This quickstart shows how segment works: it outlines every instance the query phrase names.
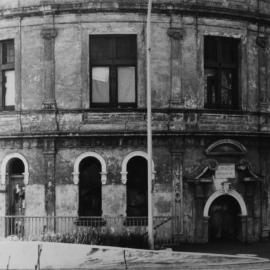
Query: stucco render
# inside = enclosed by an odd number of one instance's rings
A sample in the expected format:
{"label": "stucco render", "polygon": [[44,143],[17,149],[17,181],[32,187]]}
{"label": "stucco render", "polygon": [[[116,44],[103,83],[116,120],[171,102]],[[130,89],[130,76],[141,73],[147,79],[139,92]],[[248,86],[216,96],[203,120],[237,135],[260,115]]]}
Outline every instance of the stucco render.
{"label": "stucco render", "polygon": [[[146,1],[113,1],[31,0],[7,1],[1,0],[0,5],[0,40],[15,39],[15,68],[16,90],[15,111],[0,111],[0,165],[9,153],[21,153],[29,164],[29,181],[26,187],[25,216],[78,216],[78,185],[74,181],[74,164],[80,155],[87,152],[97,152],[105,161],[107,167],[106,182],[102,184],[102,216],[126,217],[126,184],[122,180],[122,163],[126,156],[135,151],[146,152]],[[214,182],[204,183],[195,172],[209,159],[214,159],[221,163],[238,163],[243,158],[251,164],[252,170],[262,177],[259,182],[245,183],[236,180],[235,188],[244,199],[248,214],[243,219],[240,238],[244,241],[254,241],[269,237],[270,221],[270,145],[269,141],[270,121],[270,52],[269,47],[270,25],[270,4],[265,0],[242,1],[238,0],[192,1],[179,0],[175,1],[158,0],[153,2],[151,63],[152,61],[153,151],[154,172],[153,215],[176,218],[177,223],[170,227],[162,226],[167,236],[177,241],[194,242],[208,242],[207,217],[202,216],[207,199],[215,192]],[[91,36],[101,34],[137,34],[137,109],[100,109],[90,108],[89,41]],[[234,111],[204,109],[204,35],[232,37],[240,39],[239,99],[241,110]],[[210,145],[221,139],[235,139],[247,148],[247,153],[237,156],[226,154],[208,156],[205,151]],[[1,178],[0,199],[0,216],[6,215],[6,184]],[[266,45],[261,48],[258,44],[258,36],[263,37]]]}

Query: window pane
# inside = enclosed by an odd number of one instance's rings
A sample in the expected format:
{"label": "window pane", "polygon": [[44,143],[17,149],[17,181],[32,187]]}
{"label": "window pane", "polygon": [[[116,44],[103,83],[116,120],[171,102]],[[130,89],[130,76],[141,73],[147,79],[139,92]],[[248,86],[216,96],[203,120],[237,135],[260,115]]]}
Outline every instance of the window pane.
{"label": "window pane", "polygon": [[134,103],[135,101],[135,67],[118,67],[118,102],[121,103]]}
{"label": "window pane", "polygon": [[91,61],[101,59],[111,59],[113,58],[115,53],[113,49],[113,41],[110,36],[100,36],[96,35],[98,36],[91,36],[90,39],[90,59]]}
{"label": "window pane", "polygon": [[204,40],[204,57],[205,65],[213,64],[217,64],[217,38],[215,37],[210,37],[206,36]]}
{"label": "window pane", "polygon": [[205,69],[204,73],[204,77],[205,99],[205,104],[208,105],[213,105],[217,103],[217,93],[218,89],[217,80],[217,71],[214,69]]}
{"label": "window pane", "polygon": [[224,69],[221,73],[221,105],[224,106],[224,105],[231,106],[233,105],[233,98],[232,94],[233,84],[233,72],[231,71],[224,71]]}
{"label": "window pane", "polygon": [[4,97],[5,106],[14,106],[15,104],[15,74],[14,70],[10,71],[7,71],[3,72],[4,79],[5,83],[4,88],[5,86],[5,99]]}
{"label": "window pane", "polygon": [[221,40],[221,55],[222,57],[221,62],[224,64],[236,64],[238,61],[238,45],[237,41],[239,41],[232,38],[225,38]]}
{"label": "window pane", "polygon": [[2,60],[3,64],[7,64],[14,63],[14,42],[12,41],[6,41],[8,42],[4,42],[2,48]]}
{"label": "window pane", "polygon": [[109,67],[96,67],[92,68],[92,102],[97,103],[109,103]]}
{"label": "window pane", "polygon": [[136,48],[136,36],[134,35],[129,35],[125,36],[126,35],[116,38],[116,58],[119,59],[132,59],[136,58],[137,49]]}

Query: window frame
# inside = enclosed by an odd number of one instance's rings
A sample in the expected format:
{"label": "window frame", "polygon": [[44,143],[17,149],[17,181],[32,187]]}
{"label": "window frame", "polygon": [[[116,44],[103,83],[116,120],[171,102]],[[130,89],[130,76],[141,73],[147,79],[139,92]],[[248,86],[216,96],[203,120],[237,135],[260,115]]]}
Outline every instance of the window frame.
{"label": "window frame", "polygon": [[[240,69],[241,59],[240,57],[241,53],[240,48],[241,40],[238,38],[229,37],[221,36],[208,35],[204,35],[204,47],[203,51],[204,67],[204,81],[205,81],[205,71],[208,69],[213,70],[217,73],[216,92],[216,97],[217,101],[214,103],[209,103],[209,99],[211,102],[211,98],[209,98],[209,92],[207,83],[208,82],[204,82],[204,97],[205,97],[204,104],[204,108],[208,109],[225,110],[240,110],[240,86],[239,82],[240,76]],[[222,72],[226,71],[226,70],[231,72],[233,74],[232,89],[231,105],[228,104],[222,105],[222,100],[221,96],[222,90]],[[231,43],[235,47],[233,52],[236,56],[233,63],[227,63],[223,62],[222,51],[222,44],[224,40]],[[216,44],[216,61],[207,61],[206,56],[206,40],[207,38],[215,40]]]}
{"label": "window frame", "polygon": [[[5,82],[3,73],[7,71],[14,71],[14,77],[15,75],[15,44],[14,39],[8,39],[4,40],[1,40],[0,43],[0,111],[11,111],[15,110],[15,97],[14,100],[14,105],[5,106],[5,99],[7,88],[6,90],[5,83],[7,82]],[[14,61],[11,63],[3,63],[3,45],[6,44],[10,44],[8,43],[13,43],[14,57]],[[14,94],[16,95],[16,87],[14,90]]]}
{"label": "window frame", "polygon": [[[120,109],[124,108],[128,109],[137,107],[137,89],[138,85],[137,78],[137,34],[109,34],[95,35],[89,35],[89,56],[90,60],[89,63],[90,101],[90,108],[107,108]],[[104,58],[96,59],[92,59],[91,52],[93,44],[95,37],[104,38],[110,40],[112,40],[113,46],[112,50],[116,51],[116,39],[125,37],[132,39],[133,44],[135,48],[134,57],[129,59],[115,59],[117,58],[109,59]],[[134,67],[135,71],[134,77],[135,81],[134,90],[135,102],[118,102],[118,75],[117,71],[118,67]],[[92,69],[96,67],[109,67],[109,102],[93,102],[92,94],[93,92],[93,88]]]}

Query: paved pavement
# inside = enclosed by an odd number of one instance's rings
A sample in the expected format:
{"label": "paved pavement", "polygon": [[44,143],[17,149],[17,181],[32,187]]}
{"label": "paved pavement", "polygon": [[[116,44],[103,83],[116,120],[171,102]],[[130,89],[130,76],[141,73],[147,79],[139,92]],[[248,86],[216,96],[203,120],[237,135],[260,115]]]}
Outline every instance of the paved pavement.
{"label": "paved pavement", "polygon": [[249,243],[246,244],[238,242],[226,242],[222,241],[224,242],[214,242],[206,244],[180,244],[179,247],[175,247],[172,249],[176,251],[191,252],[199,252],[214,253],[223,254],[236,255],[240,254],[249,256],[252,255],[264,258],[270,259],[270,241],[267,242]]}
{"label": "paved pavement", "polygon": [[[227,270],[231,269],[244,270],[252,270],[256,269],[263,270],[270,270],[270,261],[267,259],[260,258],[251,254],[234,256],[230,255],[211,254],[207,253],[206,247],[200,251],[204,253],[182,252],[174,252],[170,250],[154,251],[123,248],[101,246],[87,245],[65,244],[59,243],[7,241],[0,241],[0,270],[12,269],[21,270],[33,269],[38,260],[37,256],[38,246],[41,245],[40,269],[77,270],[88,270],[92,269],[113,270],[130,269],[137,270],[165,270],[196,270],[194,269],[209,270],[213,269],[220,270]],[[194,248],[199,245],[189,245]],[[259,249],[264,251],[264,246]],[[201,249],[204,246],[200,245]]]}

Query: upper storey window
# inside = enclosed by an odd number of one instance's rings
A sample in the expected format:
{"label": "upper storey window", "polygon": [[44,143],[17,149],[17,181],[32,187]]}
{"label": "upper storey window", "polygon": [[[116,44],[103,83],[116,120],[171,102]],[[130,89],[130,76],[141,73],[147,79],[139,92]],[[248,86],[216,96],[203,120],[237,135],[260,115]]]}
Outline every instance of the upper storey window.
{"label": "upper storey window", "polygon": [[137,56],[136,35],[90,35],[90,66],[91,88],[90,101],[92,107],[136,107],[136,70]]}
{"label": "upper storey window", "polygon": [[238,81],[238,74],[239,66],[238,62],[239,40],[233,38],[210,36],[205,36],[204,41],[204,77],[205,99],[205,108],[222,109],[237,109],[239,105],[238,96],[239,96]]}
{"label": "upper storey window", "polygon": [[15,106],[15,76],[14,65],[15,61],[14,46],[14,42],[15,41],[11,40],[0,41],[0,70],[1,68],[0,76],[1,80],[0,89],[0,109],[5,110],[14,110]]}

